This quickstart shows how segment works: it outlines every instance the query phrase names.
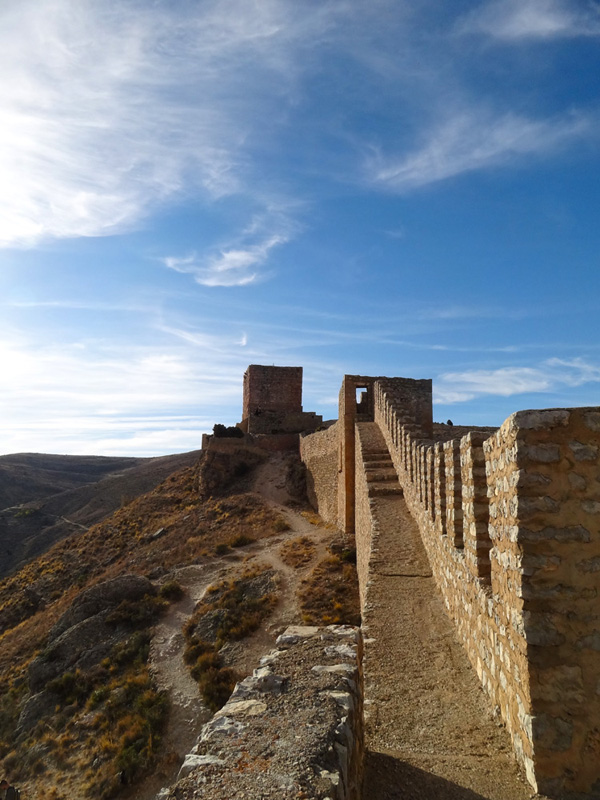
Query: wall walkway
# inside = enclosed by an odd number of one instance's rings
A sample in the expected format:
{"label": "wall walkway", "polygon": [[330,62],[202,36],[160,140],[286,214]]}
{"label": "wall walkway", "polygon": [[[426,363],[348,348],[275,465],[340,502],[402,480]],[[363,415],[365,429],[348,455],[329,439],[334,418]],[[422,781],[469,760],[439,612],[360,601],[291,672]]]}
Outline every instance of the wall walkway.
{"label": "wall walkway", "polygon": [[[372,800],[419,800],[424,797],[442,797],[455,800],[486,798],[493,800],[527,800],[532,792],[515,763],[508,733],[494,721],[488,702],[443,607],[416,524],[411,517],[401,493],[369,493],[368,480],[361,480],[360,469],[357,473],[358,504],[363,505],[374,534],[368,567],[369,575],[363,611],[366,757],[363,797]],[[363,477],[368,477],[375,452],[382,462],[387,449],[376,423],[358,423],[357,456],[364,462]]]}
{"label": "wall walkway", "polygon": [[339,421],[325,436],[303,438],[301,448],[319,511],[356,540],[361,599],[365,604],[371,579],[370,556],[374,522],[372,516],[372,474],[381,458],[381,442],[374,444],[365,470],[361,444],[365,423],[374,423],[382,434],[389,453],[387,464],[380,463],[382,478],[394,478],[388,467],[391,458],[407,507],[416,525],[447,613],[494,711],[500,715],[510,735],[512,748],[534,789],[555,797],[600,798],[600,461],[600,407],[516,412],[498,429],[461,429],[432,423],[431,381],[346,375],[340,392]]}

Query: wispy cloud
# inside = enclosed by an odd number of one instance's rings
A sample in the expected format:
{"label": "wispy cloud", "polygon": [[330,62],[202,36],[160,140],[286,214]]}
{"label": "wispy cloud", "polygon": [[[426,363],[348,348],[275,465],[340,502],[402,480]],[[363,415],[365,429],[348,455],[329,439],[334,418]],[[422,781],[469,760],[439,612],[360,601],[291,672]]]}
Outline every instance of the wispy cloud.
{"label": "wispy cloud", "polygon": [[445,404],[464,402],[488,395],[506,397],[519,394],[548,392],[567,387],[578,387],[588,383],[600,383],[600,366],[589,363],[580,358],[570,359],[551,358],[534,367],[505,367],[493,370],[471,370],[460,372],[450,372],[440,375],[434,383],[434,401]]}
{"label": "wispy cloud", "polygon": [[245,351],[236,344],[218,343],[214,336],[209,349],[196,341],[194,346],[138,347],[100,342],[62,346],[33,344],[25,341],[0,341],[3,384],[0,408],[3,425],[1,448],[4,453],[30,449],[33,441],[36,451],[158,454],[199,448],[202,431],[208,431],[216,421],[235,422],[241,417],[241,382],[246,363]]}
{"label": "wispy cloud", "polygon": [[463,33],[482,33],[498,39],[510,40],[531,39],[549,39],[563,37],[596,36],[600,35],[600,8],[596,2],[585,3],[567,2],[563,0],[494,0],[474,10],[461,19],[458,24],[458,30]]}
{"label": "wispy cloud", "polygon": [[[84,0],[58,0],[50,5],[28,0],[18,4],[3,5],[0,15],[0,67],[4,78],[0,105],[0,245],[30,243],[42,237],[98,236],[131,228],[155,206],[194,182],[215,197],[237,190],[240,129],[233,125],[225,104],[212,103],[218,90],[211,83],[213,50],[197,48],[194,60],[180,58],[191,45],[194,33],[185,29],[185,18],[133,3],[103,5]],[[196,78],[199,102],[189,103],[190,83]],[[237,31],[222,31],[233,40]]]}
{"label": "wispy cloud", "polygon": [[[270,180],[281,194],[296,195],[299,172],[308,165],[310,173],[346,181],[357,173],[356,150],[363,137],[328,111],[327,94],[314,96],[311,80],[323,63],[358,63],[359,70],[335,74],[341,99],[371,93],[376,78],[398,102],[378,112],[398,131],[400,118],[411,118],[417,144],[412,150],[398,144],[399,156],[386,147],[367,164],[368,180],[380,187],[400,191],[552,150],[581,134],[586,122],[579,116],[536,121],[516,114],[481,113],[470,109],[436,114],[435,129],[410,112],[445,97],[450,79],[421,36],[415,45],[412,25],[427,23],[425,11],[406,2],[383,0],[367,10],[348,0],[332,0],[301,6],[292,0],[215,0],[205,3],[94,2],[90,0],[21,1],[0,6],[0,69],[4,80],[0,103],[0,246],[28,245],[46,237],[102,236],[133,229],[163,204],[195,194],[212,201],[239,194],[269,210]],[[475,30],[502,37],[596,34],[600,24],[595,4],[577,12],[557,0],[504,0],[487,4],[461,20],[462,30]],[[172,268],[187,268],[204,285],[242,285],[257,279],[269,253],[290,236],[276,228],[255,241],[225,247],[209,256],[172,256]],[[274,156],[294,149],[293,177],[282,187]],[[309,131],[308,144],[288,136],[297,129]],[[434,46],[443,50],[445,42],[437,35]]]}
{"label": "wispy cloud", "polygon": [[591,129],[591,120],[582,115],[572,115],[552,120],[533,120],[510,113],[498,115],[477,110],[467,110],[452,114],[426,135],[426,141],[411,153],[395,157],[378,154],[367,161],[367,170],[370,180],[379,185],[395,191],[406,191],[465,173],[516,163],[523,163],[526,157],[544,155],[582,136]]}
{"label": "wispy cloud", "polygon": [[289,242],[300,229],[299,223],[294,220],[291,214],[300,209],[300,204],[295,204],[294,208],[284,202],[265,201],[265,209],[260,213],[256,213],[236,238],[200,254],[196,252],[183,256],[168,256],[162,259],[166,267],[177,272],[192,275],[196,283],[209,287],[236,287],[249,285],[265,277],[267,263],[275,250]]}
{"label": "wispy cloud", "polygon": [[202,285],[210,287],[224,287],[243,286],[255,282],[259,277],[259,268],[263,266],[267,260],[272,249],[287,242],[287,238],[279,235],[274,235],[258,244],[243,247],[223,249],[217,253],[202,259],[195,254],[183,258],[171,257],[164,258],[164,262],[167,267],[178,272],[193,275],[196,282]]}
{"label": "wispy cloud", "polygon": [[197,4],[157,2],[96,3],[91,0],[57,0],[51,4],[25,0],[17,4],[3,4],[0,13],[0,66],[4,85],[0,100],[0,245],[31,244],[44,237],[100,236],[131,229],[158,206],[184,193],[199,192],[212,199],[257,188],[258,175],[252,170],[251,150],[266,118],[274,119],[293,81],[300,47],[318,41],[334,15],[328,4],[303,17],[289,2],[250,3],[234,0]]}

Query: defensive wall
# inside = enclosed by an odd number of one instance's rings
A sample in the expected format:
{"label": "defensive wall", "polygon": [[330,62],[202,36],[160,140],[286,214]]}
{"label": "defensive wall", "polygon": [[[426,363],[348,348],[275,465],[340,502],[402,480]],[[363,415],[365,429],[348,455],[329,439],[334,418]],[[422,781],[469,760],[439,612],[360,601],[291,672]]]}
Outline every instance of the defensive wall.
{"label": "defensive wall", "polygon": [[382,432],[407,504],[419,528],[435,578],[452,621],[485,690],[511,734],[514,749],[534,789],[557,797],[569,792],[600,798],[600,600],[598,594],[600,571],[600,407],[516,412],[498,429],[460,428],[432,423],[431,382],[398,378],[346,376],[341,388],[339,421],[328,429],[300,437],[300,451],[308,473],[309,497],[322,517],[356,538],[361,600],[367,602],[372,527],[365,464],[360,440],[361,421],[375,421]]}
{"label": "defensive wall", "polygon": [[362,780],[363,736],[362,636],[360,629],[349,626],[328,626],[324,628],[308,627],[290,627],[276,640],[277,647],[261,659],[260,666],[253,674],[237,684],[229,700],[204,726],[192,752],[187,755],[175,784],[158,795],[163,800],[231,800],[235,798],[278,799],[293,798],[343,800],[359,800]]}

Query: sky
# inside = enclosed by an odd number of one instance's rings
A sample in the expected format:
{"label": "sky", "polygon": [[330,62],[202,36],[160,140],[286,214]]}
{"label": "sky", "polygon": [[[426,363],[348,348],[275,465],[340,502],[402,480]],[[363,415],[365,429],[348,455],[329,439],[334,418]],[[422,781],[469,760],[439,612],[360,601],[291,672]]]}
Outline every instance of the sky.
{"label": "sky", "polygon": [[599,405],[600,389],[600,4],[594,0],[150,0],[6,0],[0,9],[0,451],[151,456],[200,448],[202,432],[241,420],[243,373],[249,364],[304,366],[304,409],[334,419],[343,374],[434,379],[434,420],[496,426],[518,409]]}

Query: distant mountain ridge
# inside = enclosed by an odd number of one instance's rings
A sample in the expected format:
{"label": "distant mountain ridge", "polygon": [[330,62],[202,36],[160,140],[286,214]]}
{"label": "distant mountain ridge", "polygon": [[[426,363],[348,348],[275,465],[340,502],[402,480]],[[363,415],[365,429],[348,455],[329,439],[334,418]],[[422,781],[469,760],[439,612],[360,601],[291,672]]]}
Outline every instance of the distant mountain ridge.
{"label": "distant mountain ridge", "polygon": [[36,500],[90,483],[94,483],[107,476],[138,465],[152,459],[131,457],[78,456],[32,453],[20,453],[0,456],[0,510],[11,506]]}
{"label": "distant mountain ridge", "polygon": [[72,456],[28,453],[0,456],[0,578],[5,577],[23,564],[40,555],[64,537],[95,524],[130,500],[151,490],[172,473],[197,462],[201,451],[151,458],[83,456]]}

